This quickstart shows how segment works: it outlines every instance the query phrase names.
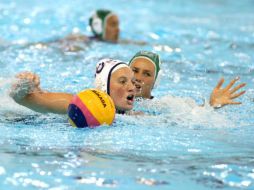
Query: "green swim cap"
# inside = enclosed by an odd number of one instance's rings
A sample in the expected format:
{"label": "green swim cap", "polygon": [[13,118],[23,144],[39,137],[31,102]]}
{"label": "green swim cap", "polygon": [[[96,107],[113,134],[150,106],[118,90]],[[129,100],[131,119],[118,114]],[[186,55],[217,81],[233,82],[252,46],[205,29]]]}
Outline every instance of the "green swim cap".
{"label": "green swim cap", "polygon": [[160,59],[158,54],[152,52],[146,51],[139,51],[139,52],[135,54],[133,58],[130,60],[129,65],[130,66],[131,66],[134,60],[138,58],[144,58],[148,59],[154,64],[155,68],[155,81],[157,78],[158,74],[160,70],[160,63],[161,65]]}
{"label": "green swim cap", "polygon": [[100,9],[101,10],[97,10],[89,19],[89,26],[90,26],[92,31],[94,35],[100,39],[104,39],[105,35],[105,24],[109,16],[113,15],[113,13],[112,11]]}

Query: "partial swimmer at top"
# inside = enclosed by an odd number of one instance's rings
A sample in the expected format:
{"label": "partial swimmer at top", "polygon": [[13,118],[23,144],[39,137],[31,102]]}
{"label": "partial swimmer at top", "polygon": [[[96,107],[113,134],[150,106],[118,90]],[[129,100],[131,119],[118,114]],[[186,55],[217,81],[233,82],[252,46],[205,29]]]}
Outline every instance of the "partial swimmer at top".
{"label": "partial swimmer at top", "polygon": [[95,41],[99,41],[116,44],[125,44],[144,45],[147,43],[140,41],[127,40],[119,39],[120,33],[120,23],[119,18],[116,13],[113,12],[109,10],[100,9],[95,11],[89,19],[89,25],[93,34],[93,36],[87,36],[83,34],[80,33],[76,34],[71,34],[67,36],[62,39],[58,39],[44,43],[40,43],[32,44],[33,45],[46,46],[51,44],[56,46],[60,46],[60,48],[66,51],[76,51],[83,50],[90,43]]}
{"label": "partial swimmer at top", "polygon": [[[136,89],[136,97],[140,97],[146,99],[152,99],[153,97],[151,93],[154,87],[158,81],[161,74],[161,67],[160,69],[161,62],[158,54],[148,51],[141,51],[136,53],[130,61],[129,65],[133,71],[136,81],[135,85]],[[232,80],[225,88],[221,88],[224,82],[223,78],[219,81],[217,85],[213,90],[211,94],[209,103],[211,107],[218,108],[226,105],[233,104],[241,104],[241,102],[235,102],[234,99],[242,95],[246,92],[244,91],[237,93],[236,92],[247,84],[242,83],[233,88],[232,88],[235,83],[240,79],[238,77]]]}
{"label": "partial swimmer at top", "polygon": [[103,41],[113,43],[117,43],[119,39],[119,35],[120,31],[119,25],[120,25],[118,16],[116,14],[109,10],[101,10],[103,9],[95,11],[89,19],[89,25],[91,30],[93,34],[93,36],[88,36],[81,34],[71,34],[63,39],[59,40],[61,42],[67,41],[72,42],[80,42],[87,43],[91,41]]}

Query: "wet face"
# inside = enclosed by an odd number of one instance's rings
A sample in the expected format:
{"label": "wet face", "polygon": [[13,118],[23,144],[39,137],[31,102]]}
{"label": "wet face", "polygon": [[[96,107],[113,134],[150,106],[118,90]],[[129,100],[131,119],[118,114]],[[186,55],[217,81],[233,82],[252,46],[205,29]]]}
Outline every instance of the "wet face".
{"label": "wet face", "polygon": [[119,28],[119,20],[117,16],[115,15],[111,15],[106,21],[105,35],[104,40],[115,43],[118,41],[119,33],[120,29]]}
{"label": "wet face", "polygon": [[110,95],[114,102],[117,110],[123,111],[127,111],[132,109],[133,108],[134,100],[134,96],[135,94],[134,89],[135,91],[134,82],[135,82],[134,75],[130,68],[126,67],[122,68],[120,68],[120,69],[112,73],[110,81]]}
{"label": "wet face", "polygon": [[151,96],[151,92],[155,82],[155,67],[153,63],[148,59],[142,58],[137,58],[132,62],[131,66],[130,66],[133,72],[137,82],[136,83],[135,88],[136,86],[136,95],[137,97],[150,98]]}

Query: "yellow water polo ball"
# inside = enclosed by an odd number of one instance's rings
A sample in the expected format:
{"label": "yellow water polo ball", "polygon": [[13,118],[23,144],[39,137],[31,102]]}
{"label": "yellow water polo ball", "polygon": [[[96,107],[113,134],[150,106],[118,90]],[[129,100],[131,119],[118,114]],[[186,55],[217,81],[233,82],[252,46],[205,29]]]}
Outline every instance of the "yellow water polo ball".
{"label": "yellow water polo ball", "polygon": [[73,97],[73,98],[70,104],[69,103],[68,112],[69,122],[70,122],[72,126],[80,128],[89,127],[94,127],[105,124],[110,126],[113,122],[115,117],[115,107],[113,102],[110,96],[106,93],[102,91],[95,89],[88,89],[83,91],[82,91]]}

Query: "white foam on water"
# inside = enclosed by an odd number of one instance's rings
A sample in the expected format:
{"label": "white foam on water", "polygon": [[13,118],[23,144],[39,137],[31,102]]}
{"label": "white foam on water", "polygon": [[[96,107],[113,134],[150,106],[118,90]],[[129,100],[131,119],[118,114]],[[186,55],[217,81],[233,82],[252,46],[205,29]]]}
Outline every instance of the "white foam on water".
{"label": "white foam on water", "polygon": [[1,95],[0,102],[0,112],[7,117],[13,115],[25,115],[31,113],[32,111],[27,108],[16,103],[9,95],[11,91],[11,88],[12,84],[16,82],[16,79],[14,78],[0,78],[0,97]]}
{"label": "white foam on water", "polygon": [[157,115],[152,117],[157,118],[157,121],[162,121],[165,123],[175,123],[181,126],[191,127],[195,126],[212,127],[236,127],[233,121],[228,119],[227,116],[221,113],[207,104],[201,106],[196,104],[194,100],[190,98],[186,98],[176,97],[168,95],[159,99],[145,100],[139,103],[139,107],[145,110],[149,110],[149,112],[153,112]]}

